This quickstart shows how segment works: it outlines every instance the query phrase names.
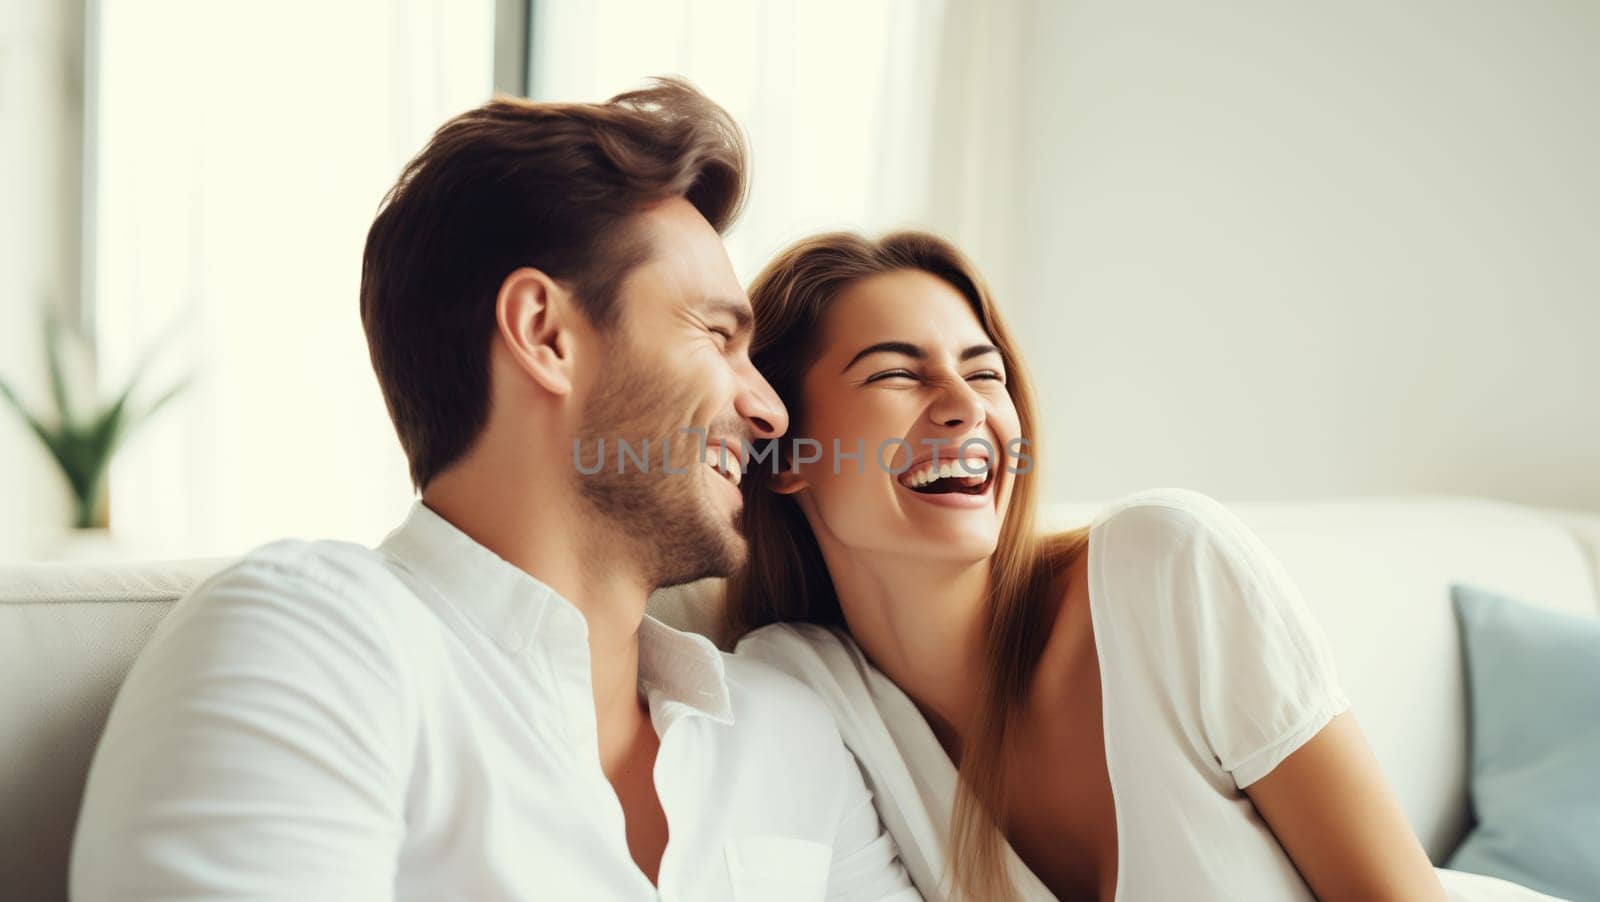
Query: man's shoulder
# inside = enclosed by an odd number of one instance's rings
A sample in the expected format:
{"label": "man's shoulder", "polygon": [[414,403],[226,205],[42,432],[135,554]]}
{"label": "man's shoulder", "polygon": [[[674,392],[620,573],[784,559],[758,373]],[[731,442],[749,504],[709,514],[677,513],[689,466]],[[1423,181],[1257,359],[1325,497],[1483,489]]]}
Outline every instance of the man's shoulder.
{"label": "man's shoulder", "polygon": [[424,622],[427,610],[390,561],[378,550],[347,541],[286,538],[258,546],[193,587],[168,616],[174,629],[194,619],[270,618],[283,629],[329,633],[365,634],[376,651],[397,655]]}
{"label": "man's shoulder", "polygon": [[258,546],[215,574],[212,578],[277,575],[288,581],[324,587],[335,592],[361,592],[396,579],[393,569],[379,551],[353,542],[325,539],[284,538]]}
{"label": "man's shoulder", "polygon": [[214,595],[220,588],[245,584],[279,585],[293,594],[326,594],[340,597],[350,604],[360,604],[414,595],[405,584],[395,566],[378,550],[349,541],[284,538],[258,546],[213,574],[190,591],[193,596]]}
{"label": "man's shoulder", "polygon": [[[296,737],[330,723],[373,732],[362,741],[401,742],[418,710],[415,690],[436,659],[415,627],[402,586],[371,550],[343,543],[281,540],[256,548],[193,587],[162,620],[128,673],[119,693],[108,735],[126,736],[130,724],[156,711],[185,729],[231,731],[246,723],[263,736]],[[230,720],[209,717],[226,711]]]}

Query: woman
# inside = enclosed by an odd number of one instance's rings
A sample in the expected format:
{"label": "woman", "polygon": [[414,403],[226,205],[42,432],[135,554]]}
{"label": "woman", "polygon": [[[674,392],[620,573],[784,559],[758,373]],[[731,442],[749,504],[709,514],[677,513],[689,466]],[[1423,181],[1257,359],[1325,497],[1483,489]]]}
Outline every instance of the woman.
{"label": "woman", "polygon": [[842,232],[805,240],[778,257],[751,286],[758,338],[751,356],[791,411],[791,436],[778,441],[774,466],[753,465],[744,480],[750,565],[729,583],[727,640],[809,683],[828,702],[875,791],[878,808],[920,890],[930,898],[1192,899],[1445,898],[1440,883],[1347,707],[1324,639],[1283,568],[1230,511],[1199,493],[1169,489],[1134,493],[1104,508],[1085,529],[1036,536],[1035,410],[1015,344],[975,271],[954,248],[932,235],[900,232],[876,242]]}

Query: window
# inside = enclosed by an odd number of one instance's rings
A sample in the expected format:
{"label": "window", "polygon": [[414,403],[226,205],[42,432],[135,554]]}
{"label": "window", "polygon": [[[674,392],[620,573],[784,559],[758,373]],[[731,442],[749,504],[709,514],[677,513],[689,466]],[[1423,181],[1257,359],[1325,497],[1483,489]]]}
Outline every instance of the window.
{"label": "window", "polygon": [[445,118],[487,100],[492,79],[493,3],[488,0],[286,0],[269,4],[219,3],[208,0],[105,0],[101,8],[93,251],[102,375],[114,385],[156,336],[174,322],[179,328],[149,374],[152,387],[194,368],[198,381],[127,446],[113,465],[110,492],[113,527],[144,554],[234,554],[285,534],[375,542],[402,517],[410,496],[405,465],[370,368],[357,310],[361,252],[370,219],[404,163]]}

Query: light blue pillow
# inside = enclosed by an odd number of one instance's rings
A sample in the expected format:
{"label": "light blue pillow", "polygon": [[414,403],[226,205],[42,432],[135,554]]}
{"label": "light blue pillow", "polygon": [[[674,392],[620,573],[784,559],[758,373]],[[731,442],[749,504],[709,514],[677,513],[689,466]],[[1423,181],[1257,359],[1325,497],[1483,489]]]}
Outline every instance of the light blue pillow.
{"label": "light blue pillow", "polygon": [[1477,823],[1448,862],[1449,868],[1496,876],[1575,902],[1600,899],[1600,620],[1544,610],[1476,587],[1455,584],[1450,590],[1460,625],[1467,672],[1469,707],[1470,793]]}

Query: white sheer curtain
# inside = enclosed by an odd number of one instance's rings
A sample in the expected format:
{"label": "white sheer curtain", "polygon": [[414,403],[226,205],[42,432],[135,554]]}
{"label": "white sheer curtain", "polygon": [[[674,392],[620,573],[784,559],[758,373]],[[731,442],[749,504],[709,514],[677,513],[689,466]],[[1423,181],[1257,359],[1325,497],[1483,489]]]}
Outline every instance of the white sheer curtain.
{"label": "white sheer curtain", "polygon": [[205,0],[103,0],[101,24],[95,260],[102,373],[114,387],[150,342],[175,320],[179,330],[148,375],[151,389],[194,369],[198,381],[132,441],[114,464],[110,489],[113,529],[145,554],[230,554],[282,535],[333,536],[372,543],[400,518],[410,498],[404,463],[370,369],[359,322],[357,295],[363,237],[379,202],[405,161],[444,118],[486,100],[492,87],[493,0],[280,0],[271,4]]}
{"label": "white sheer curtain", "polygon": [[1021,42],[1028,4],[1020,0],[980,3],[963,0],[811,0],[804,2],[745,3],[739,0],[545,0],[535,5],[532,86],[535,97],[599,100],[661,74],[684,74],[729,110],[746,128],[754,151],[751,200],[727,242],[737,271],[746,283],[775,252],[803,235],[834,227],[877,232],[899,226],[921,226],[945,234],[974,256],[1004,298],[1011,283],[1009,210],[1020,149],[1015,139]]}

